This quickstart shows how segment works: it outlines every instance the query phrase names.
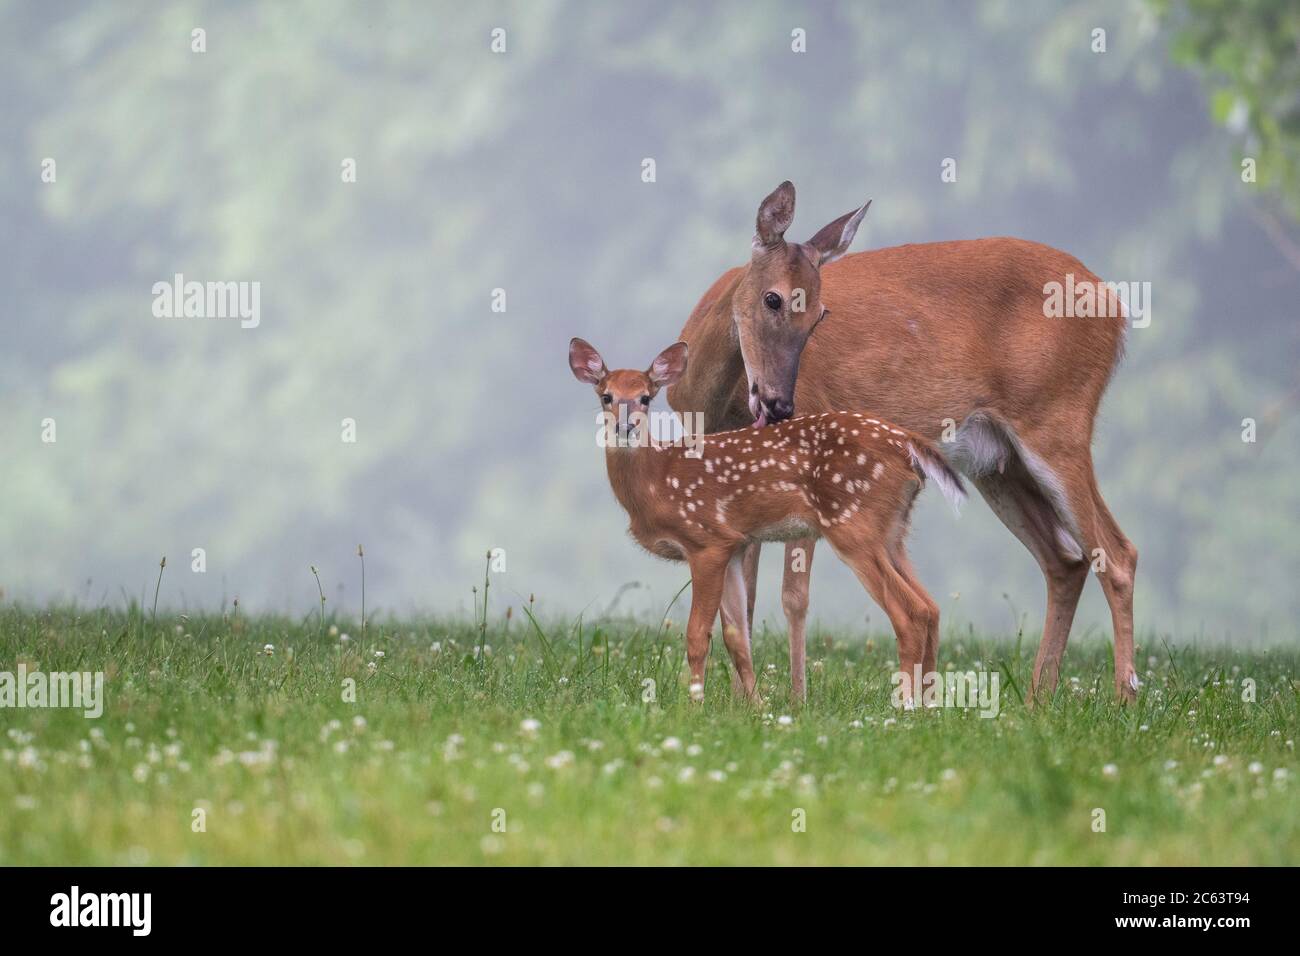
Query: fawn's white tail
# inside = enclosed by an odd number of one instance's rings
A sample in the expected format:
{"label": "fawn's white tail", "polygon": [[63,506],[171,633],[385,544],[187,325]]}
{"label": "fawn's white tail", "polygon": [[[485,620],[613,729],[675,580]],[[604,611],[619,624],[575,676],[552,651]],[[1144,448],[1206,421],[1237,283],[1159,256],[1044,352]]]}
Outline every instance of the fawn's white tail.
{"label": "fawn's white tail", "polygon": [[909,442],[907,447],[911,458],[912,467],[920,477],[932,479],[951,504],[955,513],[960,514],[960,506],[965,502],[967,495],[963,481],[959,475],[933,447],[916,442]]}

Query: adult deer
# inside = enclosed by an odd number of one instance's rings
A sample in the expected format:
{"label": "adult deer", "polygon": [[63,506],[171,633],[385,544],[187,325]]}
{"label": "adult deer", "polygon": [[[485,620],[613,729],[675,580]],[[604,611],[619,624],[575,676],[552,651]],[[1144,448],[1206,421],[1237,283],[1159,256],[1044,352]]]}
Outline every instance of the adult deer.
{"label": "adult deer", "polygon": [[[691,347],[692,365],[667,394],[674,410],[703,413],[706,431],[766,425],[799,413],[869,410],[933,441],[952,431],[942,447],[951,463],[970,478],[1005,526],[1026,546],[1041,567],[1047,586],[1046,620],[1034,670],[1030,700],[1054,690],[1077,603],[1093,559],[1112,614],[1116,689],[1122,701],[1135,698],[1132,603],[1137,551],[1117,524],[1098,491],[1090,450],[1096,411],[1123,349],[1125,318],[1119,298],[1078,260],[1056,249],[1010,237],[908,245],[845,256],[869,204],[836,219],[803,244],[784,240],[795,211],[795,189],[787,180],[760,204],[750,263],[725,272],[700,300],[679,336]],[[793,695],[804,697],[804,629],[814,539],[787,542],[782,601],[789,625]],[[759,545],[746,548],[743,575],[728,580],[728,588],[746,588],[745,600],[724,599],[724,624],[748,632],[752,618]],[[1043,303],[1051,282],[1094,291],[1093,317],[1049,318]]]}
{"label": "adult deer", "polygon": [[[660,557],[689,562],[692,594],[686,638],[692,697],[702,697],[710,635],[728,579],[735,580],[729,617],[746,618],[740,553],[753,542],[823,535],[888,615],[897,637],[903,703],[922,696],[913,675],[927,683],[936,672],[939,609],[916,578],[904,546],[912,505],[926,478],[932,478],[956,508],[966,496],[962,483],[933,444],[876,417],[850,412],[804,416],[782,422],[759,434],[747,427],[687,445],[659,443],[651,437],[648,408],[661,388],[678,380],[687,366],[687,345],[680,342],[664,350],[645,371],[608,368],[597,350],[580,338],[570,342],[569,365],[576,379],[594,387],[603,409],[606,467],[613,492],[630,517],[630,533],[645,549]],[[748,638],[733,627],[724,629],[724,640],[734,666],[733,687],[752,700],[756,685]]]}

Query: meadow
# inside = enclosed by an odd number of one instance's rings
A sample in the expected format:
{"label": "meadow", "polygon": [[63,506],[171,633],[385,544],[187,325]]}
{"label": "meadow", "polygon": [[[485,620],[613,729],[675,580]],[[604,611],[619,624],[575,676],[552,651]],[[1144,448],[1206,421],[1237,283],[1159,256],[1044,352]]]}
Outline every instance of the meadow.
{"label": "meadow", "polygon": [[1292,647],[1181,643],[1143,634],[1138,651],[1144,685],[1136,706],[1114,701],[1108,643],[1076,638],[1067,651],[1058,695],[1031,710],[1022,703],[1037,640],[950,630],[942,638],[940,665],[999,673],[1001,713],[990,719],[956,707],[897,712],[888,701],[896,655],[891,635],[813,631],[809,639],[809,702],[791,705],[784,632],[762,628],[754,639],[764,701],[756,706],[732,698],[725,655],[716,636],[704,703],[689,700],[679,628],[638,619],[535,620],[527,610],[471,620],[355,620],[314,614],[298,619],[241,612],[181,614],[148,609],[22,608],[0,608],[0,670],[106,672],[104,714],[95,720],[69,709],[0,709],[0,864],[183,865],[234,864],[1295,864],[1300,862],[1300,782],[1296,780],[1297,651]]}

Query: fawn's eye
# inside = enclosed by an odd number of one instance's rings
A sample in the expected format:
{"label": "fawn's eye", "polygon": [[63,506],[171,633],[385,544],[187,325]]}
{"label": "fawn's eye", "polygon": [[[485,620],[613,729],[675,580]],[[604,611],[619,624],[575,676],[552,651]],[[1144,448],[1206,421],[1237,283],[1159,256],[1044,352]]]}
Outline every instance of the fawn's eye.
{"label": "fawn's eye", "polygon": [[781,309],[783,299],[778,293],[769,291],[764,297],[764,302],[767,307],[773,311]]}
{"label": "fawn's eye", "polygon": [[650,395],[642,395],[640,398],[640,404],[643,406],[648,406],[650,402]]}
{"label": "fawn's eye", "polygon": [[611,394],[606,393],[602,395],[602,399],[603,403],[607,405],[611,404],[613,399]]}

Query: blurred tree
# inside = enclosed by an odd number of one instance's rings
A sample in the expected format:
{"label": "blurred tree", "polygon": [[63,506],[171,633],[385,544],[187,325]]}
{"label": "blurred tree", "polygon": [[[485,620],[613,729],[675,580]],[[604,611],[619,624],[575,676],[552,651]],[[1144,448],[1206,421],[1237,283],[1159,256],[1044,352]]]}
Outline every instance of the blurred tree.
{"label": "blurred tree", "polygon": [[[1208,88],[1211,115],[1232,133],[1242,162],[1253,162],[1258,183],[1282,199],[1283,208],[1292,221],[1300,220],[1300,5],[1293,0],[1150,0],[1171,28],[1170,50],[1173,60],[1199,74]],[[1296,268],[1300,270],[1300,248],[1271,211],[1258,205],[1253,211],[1271,238]]]}
{"label": "blurred tree", "polygon": [[[757,201],[785,177],[799,184],[799,238],[870,197],[876,200],[855,248],[1008,233],[1060,246],[1109,279],[1152,281],[1157,303],[1151,327],[1134,330],[1100,418],[1095,454],[1106,498],[1141,551],[1137,611],[1148,624],[1247,631],[1300,614],[1293,486],[1300,450],[1285,398],[1295,372],[1297,274],[1278,265],[1248,218],[1263,206],[1229,166],[1194,79],[1167,64],[1168,39],[1145,0],[1043,5],[991,0],[968,4],[571,3],[179,3],[163,9],[1,4],[0,201],[0,445],[3,449],[0,586],[41,597],[97,578],[92,600],[141,583],[161,552],[208,548],[209,574],[164,581],[188,597],[315,607],[310,562],[354,590],[355,541],[366,541],[373,604],[464,605],[488,545],[509,551],[509,588],[577,609],[637,576],[655,585],[636,596],[661,608],[684,577],[632,550],[603,476],[587,401],[564,367],[564,343],[581,333],[617,361],[642,362],[672,339],[708,284],[747,255]],[[981,623],[1002,622],[1004,592],[1025,608],[1043,599],[1033,562],[983,508],[969,508],[961,529],[923,502],[915,554],[935,593],[962,592],[961,609]],[[149,288],[179,271],[193,278],[261,281],[264,317],[258,330],[151,318]],[[825,559],[814,578],[815,611],[861,620],[863,597],[849,574]],[[1294,180],[1294,164],[1260,158],[1278,188]],[[43,417],[59,419],[56,447],[33,440]],[[58,158],[58,184],[40,183],[42,158]],[[1259,419],[1258,444],[1237,438],[1244,417]],[[342,417],[357,420],[358,442],[339,443]],[[1081,621],[1106,619],[1095,588]],[[958,159],[958,182],[939,181],[944,157]],[[1276,89],[1261,110],[1282,118],[1285,97]],[[207,29],[207,53],[190,52],[193,27]],[[1089,41],[1096,27],[1111,31],[1104,56]],[[657,159],[657,182],[640,180],[643,158]],[[491,52],[491,30],[506,29],[506,52]],[[343,159],[356,159],[356,183],[339,179]],[[1295,70],[1274,44],[1275,77]],[[492,312],[493,289],[506,289],[508,311]]]}

